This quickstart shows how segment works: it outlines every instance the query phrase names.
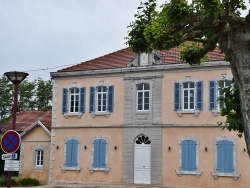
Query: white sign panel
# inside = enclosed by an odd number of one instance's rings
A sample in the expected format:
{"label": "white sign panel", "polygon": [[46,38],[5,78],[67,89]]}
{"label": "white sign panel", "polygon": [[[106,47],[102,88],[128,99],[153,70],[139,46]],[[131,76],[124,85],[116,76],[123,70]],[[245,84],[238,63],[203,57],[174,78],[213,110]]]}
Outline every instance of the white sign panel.
{"label": "white sign panel", "polygon": [[2,156],[2,160],[12,160],[17,159],[18,155],[17,153],[13,153],[9,154],[3,154]]}
{"label": "white sign panel", "polygon": [[21,161],[15,160],[5,160],[4,171],[20,171],[21,169]]}
{"label": "white sign panel", "polygon": [[4,168],[4,171],[20,171],[22,169],[18,168],[11,167],[7,168]]}

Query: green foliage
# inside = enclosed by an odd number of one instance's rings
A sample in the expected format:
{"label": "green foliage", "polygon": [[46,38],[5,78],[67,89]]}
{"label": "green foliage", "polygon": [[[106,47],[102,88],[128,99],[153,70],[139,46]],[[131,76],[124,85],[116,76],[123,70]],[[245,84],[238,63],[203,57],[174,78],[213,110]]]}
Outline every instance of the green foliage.
{"label": "green foliage", "polygon": [[224,128],[226,128],[230,131],[238,131],[238,136],[241,137],[242,137],[243,129],[243,124],[241,116],[240,103],[238,87],[236,85],[233,78],[231,83],[231,87],[224,88],[223,91],[225,94],[225,98],[222,98],[218,99],[219,101],[224,103],[225,104],[223,108],[221,110],[221,114],[222,116],[226,116],[226,122],[219,122],[218,124]]}
{"label": "green foliage", "polygon": [[0,79],[0,100],[0,126],[2,121],[3,122],[4,122],[8,120],[10,116],[10,113],[13,102],[13,92],[14,88],[12,83],[4,76],[1,78]]}
{"label": "green foliage", "polygon": [[127,42],[134,52],[149,52],[153,50],[166,50],[178,46],[184,42],[197,42],[200,44],[199,49],[191,47],[186,49],[186,52],[183,52],[182,57],[185,62],[192,64],[198,64],[203,61],[202,58],[209,52],[214,50],[217,46],[221,37],[231,30],[236,29],[236,24],[243,23],[239,15],[239,10],[247,9],[243,0],[195,0],[191,2],[186,0],[171,0],[163,4],[158,12],[156,9],[156,5],[155,0],[149,0],[148,2],[142,3],[138,8],[138,12],[135,16],[135,21],[131,23],[128,27],[130,30],[128,33]]}
{"label": "green foliage", "polygon": [[25,110],[34,110],[36,108],[36,104],[34,100],[34,98],[36,90],[36,83],[34,82],[29,82],[26,80],[24,80],[18,87],[18,92],[20,96],[19,107],[19,109],[20,111]]}
{"label": "green foliage", "polygon": [[20,180],[19,180],[18,184],[21,186],[39,186],[40,184],[39,180],[38,180],[34,178],[24,178]]}
{"label": "green foliage", "polygon": [[[196,42],[191,42],[187,43],[184,43],[180,45],[180,56],[182,60],[189,62],[198,62],[199,65],[200,63],[208,60],[208,55],[206,55],[202,58],[196,61],[194,60],[200,52],[202,47],[201,48],[201,44]],[[192,63],[189,64],[193,65]]]}
{"label": "green foliage", "polygon": [[[29,178],[13,179],[12,177],[11,182],[11,186],[17,187],[26,186],[37,186],[41,185],[39,181],[40,180],[38,180],[34,178]],[[7,181],[8,181],[6,177],[2,177],[1,179],[0,177],[0,185],[1,187],[5,187],[7,185]]]}
{"label": "green foliage", "polygon": [[[2,177],[4,178],[0,178],[0,186],[4,187],[7,186],[7,181],[8,181],[6,177]],[[12,186],[16,186],[18,183],[15,181],[17,180],[11,179],[11,184]]]}
{"label": "green foliage", "polygon": [[45,81],[44,81],[40,78],[39,78],[36,84],[37,84],[36,95],[36,104],[38,109],[41,110],[51,109],[52,108],[51,104],[52,100],[52,82],[51,80]]}

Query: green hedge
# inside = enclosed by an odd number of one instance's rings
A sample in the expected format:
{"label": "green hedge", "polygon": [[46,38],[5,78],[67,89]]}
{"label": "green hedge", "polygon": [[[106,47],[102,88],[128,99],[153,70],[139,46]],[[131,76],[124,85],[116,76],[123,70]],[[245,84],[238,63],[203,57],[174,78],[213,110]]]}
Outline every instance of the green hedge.
{"label": "green hedge", "polygon": [[[34,178],[20,178],[22,179],[14,180],[16,179],[11,179],[11,186],[17,187],[20,186],[39,186],[40,184],[39,180],[38,180]],[[1,178],[0,179],[0,187],[4,187],[7,186],[7,178],[5,177]]]}

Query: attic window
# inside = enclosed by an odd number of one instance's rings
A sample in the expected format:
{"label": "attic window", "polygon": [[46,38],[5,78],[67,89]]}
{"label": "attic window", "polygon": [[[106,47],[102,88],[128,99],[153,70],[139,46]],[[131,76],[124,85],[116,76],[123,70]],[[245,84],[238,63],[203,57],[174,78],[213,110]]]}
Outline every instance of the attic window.
{"label": "attic window", "polygon": [[139,57],[140,55],[140,66],[149,65],[149,55],[145,53],[140,53]]}

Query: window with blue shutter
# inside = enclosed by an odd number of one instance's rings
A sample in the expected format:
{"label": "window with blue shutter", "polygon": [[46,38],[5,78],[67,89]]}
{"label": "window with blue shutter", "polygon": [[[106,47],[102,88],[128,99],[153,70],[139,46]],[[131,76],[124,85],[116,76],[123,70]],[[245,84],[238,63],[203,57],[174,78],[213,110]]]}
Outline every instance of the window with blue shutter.
{"label": "window with blue shutter", "polygon": [[200,81],[196,83],[196,109],[198,110],[202,110],[203,108],[203,83],[204,82]]}
{"label": "window with blue shutter", "polygon": [[209,81],[209,110],[216,110],[216,106],[217,106],[216,102],[217,98],[216,93],[216,81]]}
{"label": "window with blue shutter", "polygon": [[105,168],[106,166],[106,140],[102,139],[96,139],[93,144],[94,146],[94,150],[93,163],[93,167],[96,168]]}
{"label": "window with blue shutter", "polygon": [[77,140],[73,139],[71,139],[66,141],[66,153],[65,166],[68,167],[77,167],[78,165],[78,144],[79,144]]}
{"label": "window with blue shutter", "polygon": [[89,108],[90,112],[94,112],[95,110],[95,106],[94,108],[95,102],[95,87],[90,87],[90,110]]}
{"label": "window with blue shutter", "polygon": [[180,103],[181,99],[181,94],[180,87],[180,83],[174,83],[174,110],[180,110],[181,108],[181,101]]}
{"label": "window with blue shutter", "polygon": [[220,173],[232,173],[234,172],[233,159],[233,142],[231,141],[225,140],[221,140],[223,141],[217,141],[217,172]]}
{"label": "window with blue shutter", "polygon": [[83,113],[85,112],[85,97],[86,89],[87,88],[84,87],[80,88],[80,112]]}
{"label": "window with blue shutter", "polygon": [[182,151],[181,160],[181,167],[182,171],[196,171],[196,141],[192,140],[185,140],[181,142],[181,153]]}
{"label": "window with blue shutter", "polygon": [[114,86],[107,86],[109,87],[104,86],[100,85],[102,86],[94,87],[90,87],[90,107],[89,109],[90,113],[99,112],[105,114],[105,112],[113,112],[114,108]]}
{"label": "window with blue shutter", "polygon": [[68,112],[68,108],[67,110],[68,106],[67,103],[68,105],[68,89],[64,88],[63,89],[63,97],[62,108],[62,112],[63,114]]}
{"label": "window with blue shutter", "polygon": [[114,86],[109,86],[108,89],[108,110],[109,112],[113,112],[113,107],[114,103],[113,105],[114,101]]}

